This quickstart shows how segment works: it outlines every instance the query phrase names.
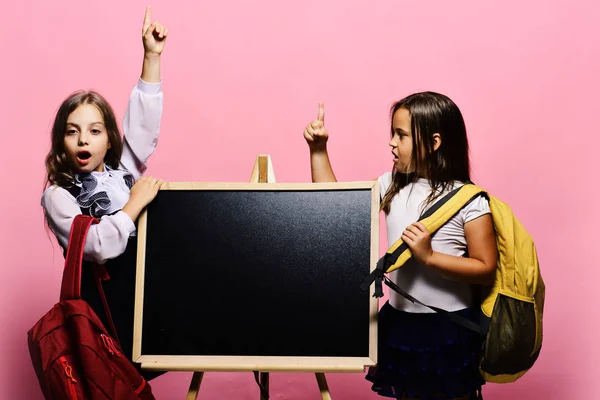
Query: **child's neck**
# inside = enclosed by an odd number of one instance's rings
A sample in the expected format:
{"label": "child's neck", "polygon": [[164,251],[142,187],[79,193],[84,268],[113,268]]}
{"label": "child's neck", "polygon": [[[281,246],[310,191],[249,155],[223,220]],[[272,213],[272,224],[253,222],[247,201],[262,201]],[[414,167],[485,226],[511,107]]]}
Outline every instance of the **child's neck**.
{"label": "child's neck", "polygon": [[101,173],[105,171],[105,167],[104,163],[102,163],[93,170],[88,172],[89,171],[77,171],[74,173],[79,174],[87,174],[95,172]]}
{"label": "child's neck", "polygon": [[415,173],[416,177],[422,179],[429,179],[428,177],[428,173],[426,171],[422,171],[418,173]]}

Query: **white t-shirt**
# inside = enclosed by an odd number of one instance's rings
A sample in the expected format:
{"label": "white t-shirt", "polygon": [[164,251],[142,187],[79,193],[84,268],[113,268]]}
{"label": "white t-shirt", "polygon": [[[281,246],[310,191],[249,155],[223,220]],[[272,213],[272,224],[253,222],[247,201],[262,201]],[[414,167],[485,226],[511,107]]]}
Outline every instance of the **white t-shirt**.
{"label": "white t-shirt", "polygon": [[[438,307],[450,311],[455,311],[472,306],[472,287],[469,283],[458,282],[444,277],[437,271],[419,263],[412,257],[404,266],[389,274],[390,279],[407,292],[423,303]],[[432,190],[427,179],[421,179],[406,186],[393,198],[389,213],[386,217],[388,248],[400,238],[406,227],[417,221],[424,210],[424,202],[430,194]],[[485,197],[478,197],[466,206],[435,233],[432,238],[432,249],[437,252],[461,257],[467,252],[467,246],[463,224],[490,212],[489,203]],[[409,312],[419,313],[434,312],[428,308],[411,302],[390,289],[390,303],[394,308]],[[380,186],[382,199],[391,183],[392,177],[391,172],[386,172],[378,179]],[[435,199],[438,200],[451,190],[464,184],[460,182],[455,182],[453,187]]]}

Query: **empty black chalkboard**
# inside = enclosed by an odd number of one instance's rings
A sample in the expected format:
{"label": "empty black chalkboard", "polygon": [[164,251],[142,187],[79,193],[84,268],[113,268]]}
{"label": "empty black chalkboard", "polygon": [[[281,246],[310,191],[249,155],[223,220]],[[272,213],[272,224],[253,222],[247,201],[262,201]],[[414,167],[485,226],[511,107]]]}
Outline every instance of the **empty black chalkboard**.
{"label": "empty black chalkboard", "polygon": [[162,190],[148,208],[140,231],[143,256],[143,305],[141,331],[141,355],[192,356],[371,357],[373,300],[370,293],[361,290],[360,285],[374,264],[372,246],[377,247],[378,217],[374,183],[363,183],[354,188],[345,188],[341,183],[326,186],[266,184],[240,185],[185,186],[170,185],[167,190]]}

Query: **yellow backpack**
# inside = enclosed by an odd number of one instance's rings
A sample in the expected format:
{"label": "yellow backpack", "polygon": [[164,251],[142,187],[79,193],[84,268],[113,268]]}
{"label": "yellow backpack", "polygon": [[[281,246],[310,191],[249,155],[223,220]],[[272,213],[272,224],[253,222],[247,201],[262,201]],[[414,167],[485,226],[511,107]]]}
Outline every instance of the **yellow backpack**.
{"label": "yellow backpack", "polygon": [[428,307],[451,318],[454,322],[481,333],[485,338],[481,354],[480,371],[482,376],[486,381],[498,383],[514,382],[530,369],[538,357],[542,343],[542,322],[545,291],[545,286],[541,276],[535,246],[531,237],[515,217],[508,205],[489,195],[482,189],[472,184],[466,184],[443,197],[422,215],[419,221],[425,225],[432,234],[436,231],[473,199],[481,195],[488,198],[495,229],[498,252],[498,265],[495,282],[491,287],[482,287],[482,299],[481,306],[482,316],[480,324],[438,308],[423,304],[389,280],[384,274],[403,266],[412,255],[408,247],[400,238],[379,261],[376,268],[363,283],[363,289],[367,290],[371,283],[375,282],[375,297],[382,297],[382,282],[411,301]]}

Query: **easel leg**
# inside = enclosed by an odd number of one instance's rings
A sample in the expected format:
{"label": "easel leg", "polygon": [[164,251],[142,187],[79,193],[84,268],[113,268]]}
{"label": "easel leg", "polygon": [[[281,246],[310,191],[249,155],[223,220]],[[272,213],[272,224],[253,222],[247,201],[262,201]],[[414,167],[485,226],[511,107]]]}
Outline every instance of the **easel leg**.
{"label": "easel leg", "polygon": [[[275,182],[275,179],[269,155],[259,155],[256,159],[254,169],[251,176],[250,183],[262,183]],[[256,372],[255,377],[261,391],[260,400],[269,400],[269,372],[260,372],[257,377]]]}
{"label": "easel leg", "polygon": [[261,386],[265,389],[263,390],[265,391],[261,390],[261,395],[260,399],[263,400],[269,400],[269,373],[267,372],[268,373],[261,372],[260,375],[260,380]]}
{"label": "easel leg", "polygon": [[323,400],[332,400],[324,373],[315,373],[316,377],[320,391]]}
{"label": "easel leg", "polygon": [[190,384],[189,390],[187,395],[186,400],[196,400],[198,395],[203,376],[204,372],[194,372],[193,375],[192,380]]}

